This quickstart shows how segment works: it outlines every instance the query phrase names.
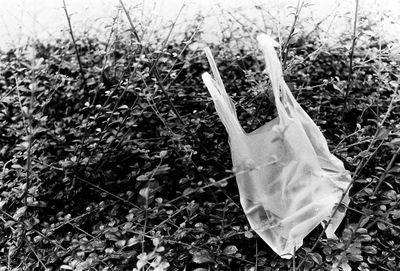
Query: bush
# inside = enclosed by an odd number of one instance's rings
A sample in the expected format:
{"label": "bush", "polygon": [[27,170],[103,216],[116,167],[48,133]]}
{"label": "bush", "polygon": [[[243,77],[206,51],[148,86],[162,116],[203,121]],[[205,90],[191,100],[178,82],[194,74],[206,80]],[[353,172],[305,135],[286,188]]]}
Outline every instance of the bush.
{"label": "bush", "polygon": [[[35,43],[33,52],[27,48],[17,48],[1,54],[0,161],[0,221],[0,270],[167,270],[258,270],[292,270],[293,262],[279,258],[252,232],[241,209],[228,150],[227,136],[216,114],[208,93],[199,78],[208,67],[202,52],[189,48],[182,43],[170,43],[161,50],[122,40],[109,44],[90,38],[81,38],[74,44],[68,40],[60,40],[54,45]],[[376,270],[383,266],[388,270],[400,269],[397,247],[399,232],[399,167],[397,155],[399,150],[399,113],[395,106],[398,96],[398,63],[375,46],[357,48],[354,61],[353,90],[347,111],[340,115],[349,71],[345,48],[326,48],[313,37],[304,39],[300,36],[291,44],[286,73],[296,98],[324,132],[334,153],[342,158],[355,177],[351,195],[352,200],[338,240],[326,240],[320,236],[321,228],[314,230],[306,239],[295,260],[304,270]],[[240,121],[248,132],[274,117],[275,111],[267,96],[268,81],[261,72],[263,65],[256,53],[247,54],[246,50],[235,52],[219,46],[213,46],[223,78],[236,105]],[[82,70],[78,64],[76,52],[81,60]]]}

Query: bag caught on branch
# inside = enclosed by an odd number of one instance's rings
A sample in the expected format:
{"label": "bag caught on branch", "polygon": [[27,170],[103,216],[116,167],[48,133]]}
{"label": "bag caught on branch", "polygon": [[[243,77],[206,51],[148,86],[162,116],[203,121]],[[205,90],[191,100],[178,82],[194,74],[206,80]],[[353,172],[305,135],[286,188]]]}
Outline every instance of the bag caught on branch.
{"label": "bag caught on branch", "polygon": [[271,82],[276,107],[279,116],[251,133],[246,133],[239,123],[234,106],[225,89],[209,48],[204,49],[211,67],[214,79],[207,73],[203,74],[202,78],[212,97],[216,110],[228,133],[233,166],[237,169],[236,179],[238,184],[241,204],[251,226],[260,237],[278,254],[283,258],[291,258],[295,250],[302,246],[304,237],[320,224],[328,222],[325,232],[328,238],[336,238],[334,233],[341,222],[345,214],[343,210],[336,210],[341,198],[344,205],[348,205],[349,199],[348,194],[343,195],[350,183],[350,174],[345,169],[342,162],[329,151],[326,140],[317,126],[297,102],[283,79],[282,68],[274,48],[277,44],[273,39],[263,33],[258,38],[259,45],[264,55],[268,75]]}

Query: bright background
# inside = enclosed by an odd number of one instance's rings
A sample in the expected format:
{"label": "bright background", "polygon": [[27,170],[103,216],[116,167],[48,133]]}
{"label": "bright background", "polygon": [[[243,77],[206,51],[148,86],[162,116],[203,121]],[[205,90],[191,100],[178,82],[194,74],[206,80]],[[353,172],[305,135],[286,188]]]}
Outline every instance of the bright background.
{"label": "bright background", "polygon": [[[200,1],[188,0],[140,0],[124,0],[125,5],[129,7],[132,18],[148,30],[148,40],[152,39],[150,33],[154,33],[171,25],[184,5],[179,17],[172,38],[189,24],[197,26],[203,31],[204,42],[219,41],[221,32],[228,23],[245,26],[264,32],[266,27],[278,30],[290,26],[293,21],[293,14],[298,1],[254,0],[230,0],[220,1],[204,0]],[[51,40],[66,35],[67,23],[61,0],[0,0],[0,49],[4,50],[11,47],[21,45],[32,39]],[[335,0],[305,0],[309,5],[303,8],[300,15],[300,19],[307,30],[312,31],[318,23],[323,33],[322,37],[328,41],[334,43],[336,38],[345,31],[351,31],[354,12],[355,0],[347,0],[343,1]],[[74,30],[78,34],[87,33],[100,36],[107,36],[109,27],[118,13],[119,0],[66,0],[67,7],[70,14]],[[366,15],[366,17],[379,23],[374,30],[374,35],[380,35],[387,40],[400,40],[400,0],[360,0],[359,14]],[[199,20],[197,14],[203,15],[205,20]],[[119,21],[124,17],[122,12]]]}

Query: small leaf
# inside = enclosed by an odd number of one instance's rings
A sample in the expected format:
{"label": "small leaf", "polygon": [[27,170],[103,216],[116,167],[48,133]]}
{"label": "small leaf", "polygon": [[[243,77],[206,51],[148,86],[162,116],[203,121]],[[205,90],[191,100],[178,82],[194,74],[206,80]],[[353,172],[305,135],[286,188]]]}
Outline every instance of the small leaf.
{"label": "small leaf", "polygon": [[130,238],[127,242],[126,246],[129,247],[130,247],[140,242],[140,239],[136,237],[132,237],[134,238]]}
{"label": "small leaf", "polygon": [[150,193],[149,192],[150,190],[147,186],[146,188],[142,188],[139,192],[139,195],[146,199],[148,199]]}
{"label": "small leaf", "polygon": [[351,244],[350,244],[349,248],[348,246],[347,252],[353,254],[353,255],[357,255],[361,254],[361,244],[360,242],[356,242]]}
{"label": "small leaf", "polygon": [[223,251],[224,254],[231,255],[235,254],[238,250],[236,246],[232,245],[230,245],[226,247]]}
{"label": "small leaf", "polygon": [[13,216],[13,218],[17,220],[22,216],[25,214],[27,207],[25,206],[18,208],[16,212]]}
{"label": "small leaf", "polygon": [[361,220],[360,225],[360,227],[364,227],[370,219],[370,217],[368,216],[366,217],[365,217]]}
{"label": "small leaf", "polygon": [[370,254],[377,254],[377,250],[375,246],[366,246],[362,247],[362,250],[367,253]]}
{"label": "small leaf", "polygon": [[195,190],[194,189],[189,187],[190,188],[186,188],[183,192],[183,196],[186,196],[194,192]]}
{"label": "small leaf", "polygon": [[361,157],[366,158],[370,156],[371,155],[369,151],[368,150],[364,150],[360,152],[359,151],[358,156]]}
{"label": "small leaf", "polygon": [[[166,164],[167,165],[162,165],[157,168],[154,172],[153,175],[156,176],[165,174],[169,173],[171,168]],[[161,157],[161,153],[160,151],[160,155]]]}
{"label": "small leaf", "polygon": [[352,271],[352,270],[351,266],[347,263],[342,263],[340,266],[343,271]]}
{"label": "small leaf", "polygon": [[18,222],[16,222],[13,220],[9,220],[4,223],[4,227],[9,228],[7,227],[12,227],[13,225],[17,223]]}
{"label": "small leaf", "polygon": [[310,253],[310,257],[314,260],[313,261],[319,265],[321,265],[323,262],[322,256],[320,254],[316,253]]}
{"label": "small leaf", "polygon": [[327,246],[328,247],[324,247],[323,250],[324,254],[327,255],[331,255],[332,253],[332,249],[331,248]]}
{"label": "small leaf", "polygon": [[363,259],[362,255],[358,254],[359,255],[352,254],[348,254],[347,257],[349,261],[356,262],[362,262],[363,260]]}
{"label": "small leaf", "polygon": [[399,219],[400,217],[400,210],[394,210],[389,213],[391,214],[393,219]]}
{"label": "small leaf", "polygon": [[379,132],[377,136],[377,140],[378,139],[382,140],[387,138],[389,134],[389,131],[387,129],[383,128],[379,131]]}
{"label": "small leaf", "polygon": [[368,234],[361,234],[358,238],[357,236],[357,240],[361,242],[368,242],[372,240],[372,237]]}
{"label": "small leaf", "polygon": [[213,263],[214,261],[214,260],[206,250],[200,250],[202,251],[195,252],[193,256],[193,262],[198,264],[209,263]]}
{"label": "small leaf", "polygon": [[398,138],[394,138],[393,141],[392,139],[390,143],[396,145],[400,145],[400,137],[396,137]]}
{"label": "small leaf", "polygon": [[160,158],[164,158],[168,153],[168,151],[166,150],[162,150],[162,152],[161,150],[159,154]]}
{"label": "small leaf", "polygon": [[154,246],[154,247],[158,247],[160,243],[160,239],[158,238],[154,238],[152,241],[152,242]]}
{"label": "small leaf", "polygon": [[68,265],[62,265],[61,264],[60,269],[68,270],[72,270],[74,269],[70,266]]}
{"label": "small leaf", "polygon": [[389,173],[400,173],[400,166],[395,166],[389,170]]}
{"label": "small leaf", "polygon": [[120,240],[116,242],[116,246],[119,248],[121,248],[125,246],[126,242],[126,240]]}
{"label": "small leaf", "polygon": [[119,241],[118,236],[112,233],[106,233],[105,235],[106,239],[114,241]]}
{"label": "small leaf", "polygon": [[357,229],[356,232],[356,233],[361,234],[368,234],[368,230],[365,228],[361,227]]}
{"label": "small leaf", "polygon": [[145,181],[149,180],[149,176],[148,176],[145,174],[139,176],[135,179],[138,181]]}
{"label": "small leaf", "polygon": [[246,231],[244,234],[246,238],[253,238],[254,236],[252,232],[250,231]]}
{"label": "small leaf", "polygon": [[128,230],[133,228],[133,223],[131,222],[126,222],[123,227],[124,230]]}
{"label": "small leaf", "polygon": [[383,223],[379,222],[378,221],[377,225],[380,230],[386,230],[387,229],[387,225]]}
{"label": "small leaf", "polygon": [[109,247],[105,249],[105,253],[108,254],[112,254],[114,251],[115,250],[111,247]]}
{"label": "small leaf", "polygon": [[123,106],[118,107],[118,109],[123,110],[130,108],[126,105],[121,105]]}

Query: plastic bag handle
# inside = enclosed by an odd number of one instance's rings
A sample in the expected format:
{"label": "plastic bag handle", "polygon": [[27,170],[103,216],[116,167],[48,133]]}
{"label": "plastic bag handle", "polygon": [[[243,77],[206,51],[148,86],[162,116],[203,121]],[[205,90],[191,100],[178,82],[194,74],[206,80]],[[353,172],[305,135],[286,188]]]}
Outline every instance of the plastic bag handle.
{"label": "plastic bag handle", "polygon": [[279,116],[280,120],[284,123],[289,117],[287,112],[285,109],[280,97],[282,93],[283,95],[282,99],[286,100],[286,92],[282,92],[280,86],[283,79],[282,67],[274,47],[279,46],[279,44],[269,36],[265,34],[260,34],[257,38],[259,46],[263,53],[266,65],[266,70],[269,76],[271,83],[273,91],[275,103]]}
{"label": "plastic bag handle", "polygon": [[210,74],[206,72],[202,74],[202,79],[210,93],[214,102],[215,108],[230,137],[235,139],[237,135],[243,135],[244,131],[239,122],[236,116],[236,111],[232,112],[232,105],[229,99],[228,102],[225,97],[222,96],[223,91],[218,83],[212,78]]}
{"label": "plastic bag handle", "polygon": [[226,103],[229,105],[229,109],[232,114],[236,117],[236,111],[234,106],[228,94],[227,93],[225,88],[221,77],[217,67],[211,51],[209,47],[203,48],[209,63],[213,76],[214,77],[216,82],[219,87],[219,91]]}

